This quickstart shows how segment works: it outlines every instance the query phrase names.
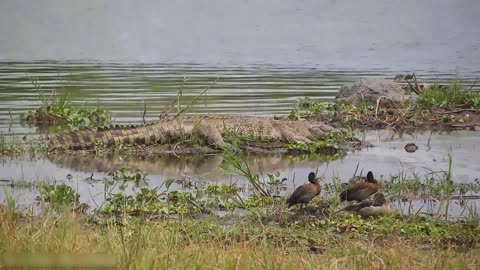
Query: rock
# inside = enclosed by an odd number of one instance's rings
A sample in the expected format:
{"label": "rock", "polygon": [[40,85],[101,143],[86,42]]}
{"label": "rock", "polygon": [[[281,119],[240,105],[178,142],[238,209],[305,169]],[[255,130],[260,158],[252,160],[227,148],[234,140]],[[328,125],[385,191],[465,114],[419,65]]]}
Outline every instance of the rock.
{"label": "rock", "polygon": [[368,79],[345,85],[341,87],[336,97],[336,102],[342,101],[342,100],[355,105],[358,105],[364,102],[375,105],[380,97],[380,107],[390,107],[394,104],[398,105],[406,101],[414,102],[417,98],[416,94],[408,94],[405,90],[403,84],[387,79]]}
{"label": "rock", "polygon": [[412,153],[418,150],[418,146],[414,143],[410,143],[406,144],[404,148],[406,152]]}

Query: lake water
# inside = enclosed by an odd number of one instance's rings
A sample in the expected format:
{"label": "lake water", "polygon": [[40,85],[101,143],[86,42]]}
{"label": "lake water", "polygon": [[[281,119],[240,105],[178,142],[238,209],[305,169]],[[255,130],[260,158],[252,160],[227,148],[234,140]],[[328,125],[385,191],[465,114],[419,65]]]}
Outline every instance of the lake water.
{"label": "lake water", "polygon": [[[399,73],[414,72],[424,82],[448,83],[457,78],[467,86],[473,85],[480,72],[480,2],[473,0],[451,1],[445,0],[433,1],[364,1],[360,4],[344,1],[146,1],[134,3],[127,1],[79,1],[66,3],[60,0],[43,1],[0,1],[0,132],[22,136],[39,134],[35,127],[21,126],[18,115],[42,105],[32,81],[36,79],[44,90],[62,92],[67,85],[74,105],[99,104],[113,113],[115,123],[140,123],[145,103],[147,107],[146,120],[154,120],[162,109],[182,90],[182,104],[186,105],[210,86],[206,94],[193,108],[191,113],[271,115],[288,113],[301,96],[331,102],[341,85],[361,79],[392,77]],[[316,160],[277,156],[254,156],[249,162],[262,165],[258,171],[264,173],[278,171],[290,180],[289,190],[305,180],[309,171],[318,169],[328,182],[336,175],[344,181],[353,174],[357,164],[365,170],[373,169],[379,177],[387,178],[403,170],[426,172],[423,168],[435,170],[446,169],[448,152],[454,155],[454,181],[471,182],[480,176],[478,149],[479,133],[469,132],[432,135],[430,148],[423,148],[430,134],[418,134],[390,140],[391,134],[380,131],[367,133],[366,138],[378,147],[350,154],[343,159],[326,164]],[[50,159],[33,160],[29,158],[3,159],[0,165],[1,178],[68,182],[78,187],[82,200],[90,202],[102,193],[102,187],[82,180],[92,174],[101,179],[107,171],[124,166],[140,168],[149,172],[151,185],[158,185],[169,177],[218,182],[244,181],[236,176],[226,175],[219,167],[222,161],[219,157],[170,159],[157,157],[128,160],[112,157],[101,159],[90,157],[67,156]],[[416,141],[421,149],[414,154],[405,153],[403,144]],[[34,198],[35,192],[14,190],[15,195]],[[68,173],[73,174],[73,180],[65,180]]]}
{"label": "lake water", "polygon": [[477,0],[425,0],[383,1],[365,0],[360,3],[344,0],[274,0],[254,1],[192,0],[166,1],[146,0],[141,3],[111,0],[93,0],[66,2],[61,0],[25,1],[0,0],[0,61],[65,60],[84,60],[151,63],[193,63],[216,67],[261,65],[286,67],[317,68],[321,70],[353,69],[357,70],[386,69],[396,71],[434,71],[455,73],[478,72],[480,68],[480,19],[478,15],[480,4]]}

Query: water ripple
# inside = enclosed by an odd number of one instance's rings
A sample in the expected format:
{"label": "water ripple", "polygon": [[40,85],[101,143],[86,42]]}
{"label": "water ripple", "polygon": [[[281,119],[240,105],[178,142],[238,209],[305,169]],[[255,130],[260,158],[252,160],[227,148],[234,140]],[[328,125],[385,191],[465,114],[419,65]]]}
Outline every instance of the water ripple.
{"label": "water ripple", "polygon": [[[140,64],[85,61],[35,61],[33,62],[0,62],[0,130],[18,133],[34,133],[35,129],[21,126],[19,122],[20,114],[37,108],[41,103],[38,98],[38,92],[31,80],[37,80],[40,86],[48,93],[53,89],[60,93],[67,88],[71,96],[71,101],[76,104],[99,104],[113,112],[114,120],[119,123],[140,122],[145,102],[148,109],[146,117],[154,120],[164,106],[169,105],[182,88],[181,102],[186,105],[207,88],[211,87],[206,94],[192,109],[192,113],[239,114],[270,115],[288,113],[300,97],[306,97],[325,101],[332,100],[338,90],[343,84],[366,78],[393,77],[397,72],[377,70],[319,70],[314,68],[296,67],[282,67],[270,65],[217,67],[193,64]],[[474,84],[478,72],[459,75],[442,72],[422,71],[416,74],[425,82],[448,83],[455,79],[460,79],[466,85]]]}

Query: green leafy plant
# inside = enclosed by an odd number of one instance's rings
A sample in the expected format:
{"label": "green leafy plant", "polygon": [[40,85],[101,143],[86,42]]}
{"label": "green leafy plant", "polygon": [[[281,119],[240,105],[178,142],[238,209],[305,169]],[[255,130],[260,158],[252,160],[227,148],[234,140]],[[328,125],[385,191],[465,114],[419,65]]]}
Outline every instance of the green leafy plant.
{"label": "green leafy plant", "polygon": [[74,128],[106,125],[111,122],[111,113],[108,111],[101,108],[97,105],[96,107],[91,107],[84,105],[77,108],[70,101],[70,95],[68,85],[62,89],[62,94],[57,95],[53,90],[48,96],[37,80],[32,80],[37,92],[38,97],[42,104],[42,106],[35,110],[27,112],[21,115],[21,121],[27,123],[37,125],[43,125],[47,124],[52,125],[61,125],[52,131],[60,132],[61,131],[69,131]]}
{"label": "green leafy plant", "polygon": [[321,141],[310,144],[306,144],[294,142],[291,142],[286,145],[287,148],[291,150],[295,150],[307,153],[322,154],[335,155],[341,150],[341,146],[347,142],[351,142],[355,140],[353,133],[347,130],[340,130],[338,131],[333,131],[329,132],[325,138]]}
{"label": "green leafy plant", "polygon": [[169,209],[167,205],[160,201],[160,197],[165,194],[157,189],[142,188],[135,194],[127,194],[123,191],[116,193],[110,194],[106,200],[106,204],[102,208],[102,212],[107,213],[121,213],[132,214],[134,215],[140,213],[156,214],[163,213],[169,213]]}
{"label": "green leafy plant", "polygon": [[55,185],[50,185],[44,184],[46,185],[40,185],[39,190],[40,194],[40,198],[46,202],[48,202],[56,207],[61,208],[66,206],[70,206],[78,202],[80,196],[73,188],[65,184]]}
{"label": "green leafy plant", "polygon": [[480,109],[480,93],[472,91],[472,89],[468,90],[461,90],[461,84],[459,81],[455,81],[447,87],[436,85],[424,88],[421,93],[417,101],[417,106],[423,108],[432,109],[436,109],[441,108],[451,110],[455,108],[465,108]]}

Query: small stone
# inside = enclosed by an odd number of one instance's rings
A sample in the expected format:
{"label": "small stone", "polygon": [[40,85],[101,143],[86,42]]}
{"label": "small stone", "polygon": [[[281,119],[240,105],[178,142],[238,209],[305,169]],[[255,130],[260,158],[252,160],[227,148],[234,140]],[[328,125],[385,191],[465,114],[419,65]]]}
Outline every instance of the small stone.
{"label": "small stone", "polygon": [[414,143],[410,143],[406,144],[404,148],[406,152],[411,153],[416,152],[414,151],[418,150],[418,146]]}

